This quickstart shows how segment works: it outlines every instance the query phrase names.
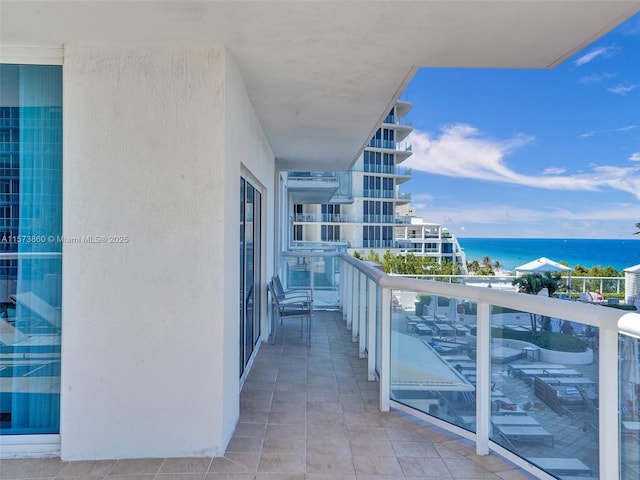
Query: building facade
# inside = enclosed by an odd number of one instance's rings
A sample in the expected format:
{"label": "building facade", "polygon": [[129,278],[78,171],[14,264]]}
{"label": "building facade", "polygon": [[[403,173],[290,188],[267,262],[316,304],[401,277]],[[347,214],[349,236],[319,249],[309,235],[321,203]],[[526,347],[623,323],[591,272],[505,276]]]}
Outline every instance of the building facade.
{"label": "building facade", "polygon": [[[441,225],[424,222],[415,216],[410,208],[411,194],[400,190],[400,186],[411,179],[411,169],[402,166],[403,162],[412,155],[411,145],[405,141],[412,128],[405,118],[412,106],[411,102],[399,100],[389,112],[350,171],[341,174],[342,184],[326,203],[292,203],[292,242],[338,242],[347,244],[349,253],[358,252],[365,255],[372,250],[382,255],[388,250],[395,254],[411,254],[433,258],[438,263],[445,261],[465,267],[466,263],[464,253],[454,235]],[[307,188],[323,188],[325,177],[307,173],[310,179],[315,179]],[[300,176],[301,172],[293,172],[294,177]]]}

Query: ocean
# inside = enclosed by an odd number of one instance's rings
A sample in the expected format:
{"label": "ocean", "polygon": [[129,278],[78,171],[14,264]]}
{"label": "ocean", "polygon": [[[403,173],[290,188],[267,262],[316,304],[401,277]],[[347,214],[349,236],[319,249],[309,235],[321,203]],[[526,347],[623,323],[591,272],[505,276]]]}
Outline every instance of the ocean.
{"label": "ocean", "polygon": [[640,239],[574,239],[514,238],[458,238],[459,243],[465,252],[467,261],[477,260],[481,262],[486,255],[493,261],[499,261],[503,270],[514,271],[519,266],[543,256],[557,262],[566,261],[570,267],[582,265],[588,268],[599,265],[604,267],[611,266],[621,272],[626,268],[640,264]]}

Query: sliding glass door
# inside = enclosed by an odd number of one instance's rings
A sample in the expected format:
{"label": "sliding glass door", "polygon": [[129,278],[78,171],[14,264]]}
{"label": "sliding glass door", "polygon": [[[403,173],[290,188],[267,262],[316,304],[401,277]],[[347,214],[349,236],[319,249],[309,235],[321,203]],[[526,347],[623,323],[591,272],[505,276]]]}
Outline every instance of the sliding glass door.
{"label": "sliding glass door", "polygon": [[62,194],[62,66],[13,65],[1,64],[0,69],[0,434],[38,434],[59,432],[60,399],[61,276]]}
{"label": "sliding glass door", "polygon": [[247,179],[241,178],[240,191],[240,317],[240,375],[242,376],[260,337],[260,324],[259,317],[260,313],[261,245],[261,194]]}

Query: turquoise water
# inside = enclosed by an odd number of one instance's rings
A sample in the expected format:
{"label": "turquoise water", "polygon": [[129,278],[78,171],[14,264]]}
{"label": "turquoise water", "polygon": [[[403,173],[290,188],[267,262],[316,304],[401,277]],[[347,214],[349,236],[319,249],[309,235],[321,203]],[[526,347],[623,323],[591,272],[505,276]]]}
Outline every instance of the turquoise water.
{"label": "turquoise water", "polygon": [[620,271],[626,268],[640,264],[640,239],[547,239],[537,238],[533,239],[511,238],[457,238],[466,255],[467,261],[477,260],[481,261],[486,255],[493,261],[499,261],[504,270],[513,271],[518,266],[543,256],[558,262],[565,261],[572,267],[579,264],[588,268],[598,265],[606,267],[610,265]]}

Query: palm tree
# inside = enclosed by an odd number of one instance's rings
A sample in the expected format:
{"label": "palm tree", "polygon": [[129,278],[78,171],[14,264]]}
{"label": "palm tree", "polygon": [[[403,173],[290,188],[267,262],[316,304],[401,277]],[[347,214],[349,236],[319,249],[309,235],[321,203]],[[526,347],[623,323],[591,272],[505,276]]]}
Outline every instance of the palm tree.
{"label": "palm tree", "polygon": [[640,234],[640,222],[638,223],[636,223],[635,226],[638,230],[637,232],[634,232],[634,234]]}
{"label": "palm tree", "polygon": [[[560,274],[556,272],[545,272],[544,274],[538,273],[531,273],[522,275],[513,280],[512,285],[517,286],[519,292],[537,295],[543,288],[547,288],[550,297],[560,288]],[[532,334],[537,331],[538,322],[535,314],[530,312]],[[549,321],[548,317],[542,317],[541,322],[541,328]]]}

